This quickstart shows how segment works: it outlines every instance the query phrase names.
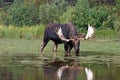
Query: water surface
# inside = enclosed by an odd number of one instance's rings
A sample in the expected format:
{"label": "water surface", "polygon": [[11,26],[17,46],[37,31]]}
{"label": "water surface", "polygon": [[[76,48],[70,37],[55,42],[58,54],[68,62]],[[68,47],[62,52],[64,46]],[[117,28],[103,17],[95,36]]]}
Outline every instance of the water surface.
{"label": "water surface", "polygon": [[[27,55],[16,55],[8,56],[6,55],[0,56],[0,80],[87,80],[86,68],[91,74],[92,72],[93,78],[92,80],[120,80],[120,57],[119,55],[115,56],[107,55],[91,55],[81,56],[77,58],[76,57],[72,57],[65,59],[62,57],[58,56],[57,61],[56,59],[53,63],[52,57],[48,57],[44,58],[38,57],[40,56],[25,54]],[[60,73],[60,70],[63,70],[60,76],[58,73]]]}

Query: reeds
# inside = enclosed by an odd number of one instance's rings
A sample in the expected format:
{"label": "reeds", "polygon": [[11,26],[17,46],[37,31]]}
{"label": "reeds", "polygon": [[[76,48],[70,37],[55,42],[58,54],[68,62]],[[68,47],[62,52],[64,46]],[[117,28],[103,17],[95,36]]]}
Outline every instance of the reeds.
{"label": "reeds", "polygon": [[21,27],[7,26],[0,25],[0,38],[10,38],[15,39],[19,38],[28,39],[37,39],[42,38],[44,30],[45,25],[44,27],[44,25],[40,25],[28,27],[27,26]]}
{"label": "reeds", "polygon": [[[43,36],[45,25],[42,25],[30,26],[31,27],[27,26],[21,27],[7,26],[0,25],[0,38],[4,38],[17,39],[42,39],[43,37]],[[99,30],[101,29],[96,29],[95,33],[94,38],[99,39],[120,39],[120,31],[116,31],[108,28],[109,29],[103,29]]]}
{"label": "reeds", "polygon": [[100,29],[96,30],[95,34],[95,38],[100,39],[120,39],[120,32],[118,31],[117,31],[107,28],[108,29],[104,29],[98,30]]}

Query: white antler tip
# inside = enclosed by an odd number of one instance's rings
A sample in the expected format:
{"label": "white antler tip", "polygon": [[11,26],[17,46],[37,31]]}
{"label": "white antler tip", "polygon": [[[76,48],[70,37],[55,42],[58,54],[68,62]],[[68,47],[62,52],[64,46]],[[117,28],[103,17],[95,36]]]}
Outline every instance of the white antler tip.
{"label": "white antler tip", "polygon": [[93,36],[94,31],[93,27],[88,24],[88,31],[86,37],[85,35],[85,39],[87,39]]}

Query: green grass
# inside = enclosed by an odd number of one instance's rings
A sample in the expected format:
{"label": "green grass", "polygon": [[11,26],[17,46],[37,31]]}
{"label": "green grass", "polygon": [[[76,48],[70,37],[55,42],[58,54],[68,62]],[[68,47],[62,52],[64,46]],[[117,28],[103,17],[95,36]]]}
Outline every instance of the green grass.
{"label": "green grass", "polygon": [[[14,54],[18,55],[27,54],[31,54],[40,55],[40,46],[42,42],[42,40],[36,39],[29,40],[23,39],[0,39],[0,54],[3,55],[10,55]],[[105,55],[103,54],[108,55],[120,55],[120,41],[118,40],[114,41],[116,40],[87,40],[85,41],[81,41],[80,50],[81,48],[80,52],[81,56],[84,55]],[[52,56],[51,54],[53,54],[52,47],[53,49],[53,43],[54,42],[50,41],[43,51],[44,55],[48,55],[50,54]],[[63,56],[64,54],[64,48],[63,44],[60,44],[58,48],[57,56],[58,55]],[[72,49],[71,54],[75,55],[74,53],[74,49],[73,51]]]}
{"label": "green grass", "polygon": [[91,53],[90,54],[102,55],[106,54],[107,55],[112,55],[110,54],[115,55],[120,55],[120,41],[118,40],[104,40],[100,39],[99,41],[99,39],[97,40],[83,41],[81,43],[81,49],[84,53],[87,52],[89,52],[87,54]]}
{"label": "green grass", "polygon": [[[45,25],[41,24],[42,25],[30,26],[18,27],[12,26],[8,26],[0,25],[0,38],[15,39],[29,39],[27,40],[34,39],[41,39],[43,36]],[[115,31],[111,29],[107,28],[108,29],[103,29],[99,30],[101,29],[96,29],[95,31],[94,38],[97,39],[119,39],[120,37],[120,31]]]}
{"label": "green grass", "polygon": [[106,29],[100,29],[102,30],[99,29],[95,30],[95,33],[94,38],[101,39],[119,39],[120,37],[120,31],[114,30],[108,28]]}
{"label": "green grass", "polygon": [[[55,54],[52,50],[53,46],[53,42],[51,40],[45,48],[43,52],[44,57],[43,58],[40,54],[40,46],[42,42],[42,40],[38,39],[26,40],[28,39],[0,39],[0,64],[4,64],[8,65],[8,64],[12,65],[13,64],[37,64],[45,64],[41,61],[46,60],[48,60],[45,62],[49,62],[53,61],[54,57],[53,54]],[[71,52],[72,56],[67,58],[71,60],[79,60],[81,64],[82,63],[94,63],[109,62],[117,64],[119,64],[120,58],[119,60],[120,54],[120,40],[93,40],[95,39],[91,40],[81,41],[80,49],[80,55],[79,57],[75,57],[75,54],[73,48]],[[63,44],[61,44],[58,46],[57,59],[60,60],[68,60],[66,59],[64,59],[64,48]]]}
{"label": "green grass", "polygon": [[4,38],[15,39],[38,39],[42,38],[44,30],[45,25],[44,25],[40,24],[42,25],[30,26],[32,27],[27,26],[21,27],[10,26],[6,26],[0,25],[0,38]]}

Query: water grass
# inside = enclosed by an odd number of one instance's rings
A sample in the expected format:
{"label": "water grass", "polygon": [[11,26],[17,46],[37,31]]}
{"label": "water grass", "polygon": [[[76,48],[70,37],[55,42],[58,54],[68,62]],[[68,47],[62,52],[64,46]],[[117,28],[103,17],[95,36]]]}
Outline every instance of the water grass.
{"label": "water grass", "polygon": [[107,28],[108,29],[104,29],[98,30],[100,29],[96,30],[95,34],[95,38],[100,39],[120,39],[120,31],[118,29],[118,31]]}
{"label": "water grass", "polygon": [[[40,55],[40,47],[42,43],[42,39],[33,39],[29,40],[25,39],[0,39],[0,54],[11,54],[9,55],[14,54],[20,55],[23,54],[29,54],[29,55],[31,54]],[[119,43],[120,45],[120,40],[96,40],[92,39],[94,40],[82,41],[81,40],[80,51],[80,55],[84,56],[89,55],[120,55],[120,47]],[[51,41],[50,41],[45,48],[43,52],[43,54],[48,56],[51,55],[49,56],[53,55],[52,46],[53,46],[53,42]],[[58,50],[57,55],[63,56],[64,54],[64,46],[65,45],[61,44],[58,46]],[[72,55],[76,55],[74,53],[74,48],[71,53]]]}
{"label": "water grass", "polygon": [[[42,25],[30,26],[17,27],[13,26],[6,26],[0,25],[0,38],[16,39],[39,39],[43,37],[43,33],[44,31],[45,25],[41,24]],[[107,28],[109,29],[101,29],[103,30],[96,29],[94,36],[94,38],[99,39],[120,39],[120,31],[115,31],[111,29]]]}
{"label": "water grass", "polygon": [[29,26],[20,27],[8,26],[4,26],[0,25],[0,38],[4,38],[17,39],[21,39],[19,38],[26,39],[35,39],[42,38],[44,29],[44,25],[39,25],[28,27]]}
{"label": "water grass", "polygon": [[[55,54],[52,50],[53,42],[51,41],[49,42],[42,53],[43,53],[43,56],[41,56],[40,47],[42,43],[42,39],[29,39],[31,40],[25,39],[0,39],[0,64],[13,64],[14,61],[14,64],[39,64],[37,65],[42,64],[44,63],[41,61],[45,60],[47,62],[52,62],[54,59],[53,54]],[[120,56],[120,40],[96,40],[92,39],[94,40],[82,41],[81,40],[80,51],[80,55],[81,56],[77,57],[75,55],[74,49],[72,49],[71,54],[73,56],[66,58],[64,56],[64,45],[62,44],[58,46],[57,58],[59,60],[78,60],[82,63],[98,63],[109,62],[118,64],[120,60],[119,58]]]}

